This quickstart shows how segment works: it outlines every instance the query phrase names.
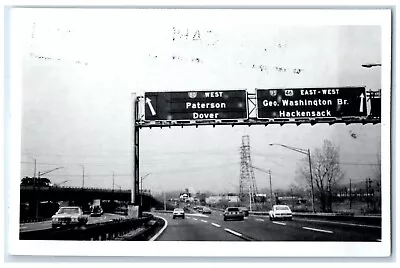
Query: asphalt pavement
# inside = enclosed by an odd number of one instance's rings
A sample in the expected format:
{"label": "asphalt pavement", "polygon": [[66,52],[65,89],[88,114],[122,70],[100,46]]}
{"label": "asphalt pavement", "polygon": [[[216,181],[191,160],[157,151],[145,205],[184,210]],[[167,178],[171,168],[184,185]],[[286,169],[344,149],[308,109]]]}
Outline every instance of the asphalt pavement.
{"label": "asphalt pavement", "polygon": [[202,214],[193,211],[186,213],[186,219],[172,219],[172,213],[154,213],[154,215],[162,217],[169,223],[164,232],[158,237],[156,241],[337,241],[362,242],[360,241],[381,242],[381,228],[377,226],[373,226],[340,222],[335,222],[303,219],[294,217],[292,221],[270,221],[268,217],[251,215],[243,221],[224,221],[222,212],[218,211],[212,211],[212,214]]}

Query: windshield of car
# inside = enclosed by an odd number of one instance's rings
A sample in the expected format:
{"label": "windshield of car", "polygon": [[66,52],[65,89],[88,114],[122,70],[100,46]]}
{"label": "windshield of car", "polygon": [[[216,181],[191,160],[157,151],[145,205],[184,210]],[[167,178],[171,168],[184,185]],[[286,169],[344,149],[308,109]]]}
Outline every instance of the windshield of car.
{"label": "windshield of car", "polygon": [[183,212],[183,209],[179,208],[174,209],[175,212]]}
{"label": "windshield of car", "polygon": [[75,214],[79,213],[79,208],[60,208],[58,212],[60,214]]}
{"label": "windshield of car", "polygon": [[233,208],[227,208],[227,212],[228,211],[230,212],[239,211],[239,208],[235,207],[231,207]]}
{"label": "windshield of car", "polygon": [[276,210],[289,210],[289,207],[287,206],[276,206]]}

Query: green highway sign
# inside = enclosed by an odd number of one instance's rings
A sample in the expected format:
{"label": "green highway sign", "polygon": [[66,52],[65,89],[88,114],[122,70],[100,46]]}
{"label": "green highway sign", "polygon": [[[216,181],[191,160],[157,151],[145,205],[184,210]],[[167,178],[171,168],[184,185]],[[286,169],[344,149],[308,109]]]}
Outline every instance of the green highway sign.
{"label": "green highway sign", "polygon": [[145,104],[145,120],[197,120],[223,120],[244,119],[248,119],[247,96],[246,90],[223,90],[217,91],[214,90],[210,91],[161,92],[145,92],[144,96]]}
{"label": "green highway sign", "polygon": [[354,117],[362,117],[367,116],[366,95],[364,87],[334,87],[330,88],[298,88],[276,89],[256,89],[257,105],[257,119],[268,119],[309,118],[331,118]]}

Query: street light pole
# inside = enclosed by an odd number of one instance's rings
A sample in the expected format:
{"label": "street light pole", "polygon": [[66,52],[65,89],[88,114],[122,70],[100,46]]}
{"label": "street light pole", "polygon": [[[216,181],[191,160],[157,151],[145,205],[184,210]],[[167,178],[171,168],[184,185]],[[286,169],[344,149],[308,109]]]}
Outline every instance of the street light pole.
{"label": "street light pole", "polygon": [[140,197],[141,201],[140,199],[141,206],[143,206],[143,197],[142,199],[143,193],[143,181],[146,177],[150,175],[152,173],[148,173],[142,177],[141,178],[141,183],[140,190],[141,188]]}
{"label": "street light pole", "polygon": [[[40,188],[40,176],[46,174],[47,174],[56,170],[63,168],[64,167],[59,167],[43,172],[38,171],[38,176],[37,180],[39,188]],[[39,212],[39,201],[37,197],[36,199],[36,218],[38,218]],[[36,183],[35,183],[34,190],[37,191],[36,188]],[[34,180],[35,181],[35,177]]]}
{"label": "street light pole", "polygon": [[311,186],[312,202],[312,209],[315,214],[315,209],[314,192],[313,182],[312,171],[311,158],[310,149],[307,150],[308,154],[309,163],[310,173]]}
{"label": "street light pole", "polygon": [[85,176],[85,170],[84,165],[79,165],[81,166],[83,171],[82,178],[82,190],[84,188]]}
{"label": "street light pole", "polygon": [[114,179],[114,172],[112,172],[112,183],[113,181],[112,185],[113,183],[112,188],[113,193],[114,191],[114,184],[115,186]]}
{"label": "street light pole", "polygon": [[303,149],[289,146],[282,144],[269,143],[270,146],[276,145],[292,150],[297,152],[308,156],[309,165],[310,171],[311,192],[312,198],[312,209],[315,214],[315,210],[314,191],[313,182],[312,171],[311,158],[310,149]]}

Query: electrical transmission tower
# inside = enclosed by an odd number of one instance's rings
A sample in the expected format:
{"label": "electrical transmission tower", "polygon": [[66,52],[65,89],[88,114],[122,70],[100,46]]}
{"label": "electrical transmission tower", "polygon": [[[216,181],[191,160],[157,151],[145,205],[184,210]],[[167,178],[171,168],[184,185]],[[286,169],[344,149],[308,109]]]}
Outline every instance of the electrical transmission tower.
{"label": "electrical transmission tower", "polygon": [[242,202],[249,202],[250,205],[255,203],[255,197],[258,192],[257,189],[254,172],[251,160],[250,147],[250,139],[248,135],[244,135],[242,138],[242,145],[240,149],[241,159],[241,168],[240,179],[239,186],[240,184],[239,197]]}

